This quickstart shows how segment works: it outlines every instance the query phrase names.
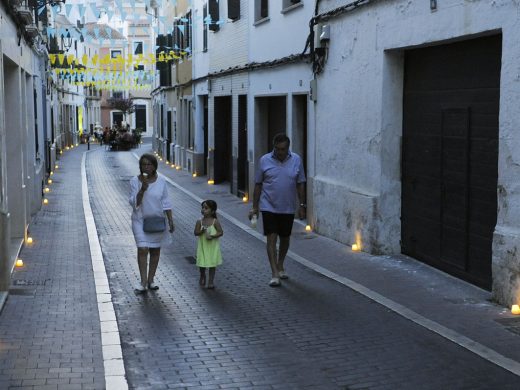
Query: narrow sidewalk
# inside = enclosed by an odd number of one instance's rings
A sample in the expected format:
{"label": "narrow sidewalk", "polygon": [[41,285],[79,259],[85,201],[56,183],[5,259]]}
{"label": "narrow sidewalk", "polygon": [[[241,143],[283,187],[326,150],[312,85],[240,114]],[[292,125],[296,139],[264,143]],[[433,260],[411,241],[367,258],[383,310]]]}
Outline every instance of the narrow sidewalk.
{"label": "narrow sidewalk", "polygon": [[89,245],[82,202],[81,163],[86,146],[82,145],[63,154],[49,186],[50,192],[44,194],[48,202],[32,219],[29,229],[34,244],[22,247],[19,257],[24,261],[23,267],[15,269],[12,275],[9,295],[0,317],[0,389],[104,389],[105,385],[100,323]]}

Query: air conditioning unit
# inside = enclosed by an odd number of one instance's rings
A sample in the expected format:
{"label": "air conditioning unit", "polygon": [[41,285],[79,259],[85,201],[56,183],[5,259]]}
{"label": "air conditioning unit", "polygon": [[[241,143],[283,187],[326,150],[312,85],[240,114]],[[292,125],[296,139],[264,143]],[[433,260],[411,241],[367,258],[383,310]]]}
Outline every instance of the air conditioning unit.
{"label": "air conditioning unit", "polygon": [[16,9],[17,16],[21,19],[22,23],[26,24],[27,25],[33,23],[33,15],[32,11],[24,4],[22,3],[15,7]]}

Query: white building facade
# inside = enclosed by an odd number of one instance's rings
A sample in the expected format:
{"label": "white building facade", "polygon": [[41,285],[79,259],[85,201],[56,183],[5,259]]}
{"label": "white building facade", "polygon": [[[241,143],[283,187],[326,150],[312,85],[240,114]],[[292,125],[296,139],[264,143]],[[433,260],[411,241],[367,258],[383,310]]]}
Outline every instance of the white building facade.
{"label": "white building facade", "polygon": [[434,2],[395,1],[391,2],[368,1],[356,7],[345,8],[346,1],[323,2],[316,22],[329,34],[323,44],[327,49],[322,53],[323,71],[317,75],[315,174],[312,180],[315,226],[319,232],[345,243],[357,243],[365,251],[377,254],[404,253],[492,291],[497,301],[507,305],[518,303],[520,258],[518,248],[520,233],[519,162],[518,108],[520,93],[518,65],[520,57],[518,14],[519,6],[514,2],[496,2],[482,1],[464,2],[447,0]]}
{"label": "white building facade", "polygon": [[[272,149],[272,138],[277,133],[286,133],[291,140],[291,149],[302,157],[308,178],[313,176],[313,154],[308,152],[314,148],[314,108],[310,98],[310,85],[312,74],[310,65],[300,57],[304,50],[309,32],[308,24],[314,13],[314,1],[286,1],[274,2],[254,1],[249,4],[249,11],[252,19],[249,25],[250,35],[250,63],[264,64],[250,72],[250,92],[248,102],[248,128],[254,130],[249,132],[249,187],[253,190],[255,165],[259,158]],[[313,210],[312,202],[309,202],[309,218]]]}
{"label": "white building facade", "polygon": [[43,183],[46,174],[45,147],[48,139],[46,98],[47,90],[46,65],[46,51],[42,44],[41,36],[33,29],[35,21],[27,4],[18,3],[0,2],[0,188],[0,307],[3,303],[10,285],[10,277],[16,257],[27,235],[27,229],[32,216],[41,206]]}

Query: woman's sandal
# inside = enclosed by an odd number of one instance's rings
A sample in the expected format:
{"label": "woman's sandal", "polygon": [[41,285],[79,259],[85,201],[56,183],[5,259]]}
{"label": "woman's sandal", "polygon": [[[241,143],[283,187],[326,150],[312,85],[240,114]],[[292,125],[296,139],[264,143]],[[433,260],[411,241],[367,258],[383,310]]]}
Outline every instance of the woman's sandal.
{"label": "woman's sandal", "polygon": [[202,275],[199,279],[199,284],[200,286],[204,286],[206,283],[206,279],[204,275],[202,278]]}
{"label": "woman's sandal", "polygon": [[208,284],[207,289],[213,289],[216,287],[212,284]]}

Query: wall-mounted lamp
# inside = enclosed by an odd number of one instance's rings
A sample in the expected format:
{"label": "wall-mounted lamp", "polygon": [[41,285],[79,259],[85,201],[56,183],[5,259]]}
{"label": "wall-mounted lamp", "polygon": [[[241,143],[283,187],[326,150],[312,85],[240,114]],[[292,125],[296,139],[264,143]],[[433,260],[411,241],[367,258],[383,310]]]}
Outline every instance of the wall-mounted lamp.
{"label": "wall-mounted lamp", "polygon": [[72,38],[70,33],[68,29],[66,29],[67,34],[62,34],[61,37],[62,48],[66,51],[72,46]]}

